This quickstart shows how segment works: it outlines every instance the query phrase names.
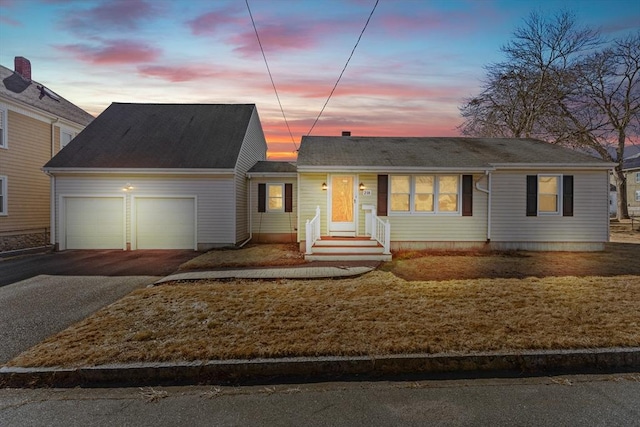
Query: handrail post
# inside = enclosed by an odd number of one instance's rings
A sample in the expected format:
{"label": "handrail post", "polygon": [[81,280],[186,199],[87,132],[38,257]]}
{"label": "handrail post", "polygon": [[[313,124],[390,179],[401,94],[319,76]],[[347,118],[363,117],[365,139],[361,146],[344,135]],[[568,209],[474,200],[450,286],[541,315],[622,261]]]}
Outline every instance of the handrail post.
{"label": "handrail post", "polygon": [[371,234],[371,240],[377,240],[377,216],[376,212],[372,210],[371,213],[371,222],[370,226]]}
{"label": "handrail post", "polygon": [[321,234],[320,219],[320,208],[319,204],[316,208],[316,218],[317,218],[315,226],[316,226],[316,233],[314,237],[314,241],[313,243],[319,238]]}
{"label": "handrail post", "polygon": [[311,245],[312,247],[311,238],[312,240],[311,232],[310,221],[308,218],[306,221],[305,231],[306,233],[305,246],[306,244],[305,253],[307,254],[311,254]]}
{"label": "handrail post", "polygon": [[385,224],[385,231],[384,254],[390,254],[390,223],[388,219],[387,220]]}

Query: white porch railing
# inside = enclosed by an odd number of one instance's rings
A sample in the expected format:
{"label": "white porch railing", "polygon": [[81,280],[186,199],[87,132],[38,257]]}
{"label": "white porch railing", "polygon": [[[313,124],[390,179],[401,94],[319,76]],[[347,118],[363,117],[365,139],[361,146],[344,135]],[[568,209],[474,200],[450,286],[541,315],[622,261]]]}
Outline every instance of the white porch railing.
{"label": "white porch railing", "polygon": [[390,249],[390,224],[387,218],[386,222],[379,218],[374,211],[372,211],[371,220],[372,221],[371,228],[371,239],[376,240],[383,246],[385,255],[391,254]]}
{"label": "white porch railing", "polygon": [[307,219],[306,224],[305,236],[306,240],[306,254],[312,254],[312,248],[315,243],[320,237],[320,208],[318,205],[316,208],[316,214],[312,220]]}

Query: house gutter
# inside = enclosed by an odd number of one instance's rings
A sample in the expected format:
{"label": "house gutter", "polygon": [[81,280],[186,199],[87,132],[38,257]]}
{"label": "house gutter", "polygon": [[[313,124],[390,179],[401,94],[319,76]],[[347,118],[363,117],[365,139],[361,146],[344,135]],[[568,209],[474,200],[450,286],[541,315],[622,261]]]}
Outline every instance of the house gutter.
{"label": "house gutter", "polygon": [[492,177],[490,171],[485,171],[485,176],[487,176],[487,185],[488,189],[481,188],[479,185],[479,181],[476,181],[475,188],[479,191],[484,193],[488,195],[487,198],[487,238],[486,240],[489,244],[491,240],[491,204],[492,200],[491,187],[491,179]]}

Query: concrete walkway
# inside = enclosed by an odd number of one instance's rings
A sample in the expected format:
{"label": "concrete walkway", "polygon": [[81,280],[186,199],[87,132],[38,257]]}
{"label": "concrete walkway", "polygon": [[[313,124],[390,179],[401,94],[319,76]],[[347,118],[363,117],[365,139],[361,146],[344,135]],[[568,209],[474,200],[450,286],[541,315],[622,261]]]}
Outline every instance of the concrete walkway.
{"label": "concrete walkway", "polygon": [[154,284],[160,284],[165,282],[183,280],[214,279],[214,280],[225,279],[301,279],[334,278],[356,276],[367,273],[375,269],[375,267],[367,266],[329,266],[318,265],[314,266],[279,267],[271,268],[253,268],[225,270],[189,272],[183,273],[173,274],[158,281]]}

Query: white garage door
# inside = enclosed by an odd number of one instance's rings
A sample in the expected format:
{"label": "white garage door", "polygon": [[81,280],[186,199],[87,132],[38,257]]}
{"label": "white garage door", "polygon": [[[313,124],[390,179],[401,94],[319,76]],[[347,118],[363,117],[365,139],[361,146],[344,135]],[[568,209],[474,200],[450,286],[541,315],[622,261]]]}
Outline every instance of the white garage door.
{"label": "white garage door", "polygon": [[124,199],[116,197],[69,197],[64,199],[65,203],[64,219],[65,223],[65,249],[124,249]]}
{"label": "white garage door", "polygon": [[195,249],[195,200],[191,198],[145,198],[135,198],[135,225],[136,249]]}

